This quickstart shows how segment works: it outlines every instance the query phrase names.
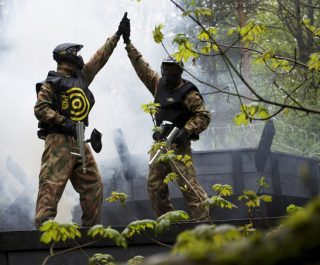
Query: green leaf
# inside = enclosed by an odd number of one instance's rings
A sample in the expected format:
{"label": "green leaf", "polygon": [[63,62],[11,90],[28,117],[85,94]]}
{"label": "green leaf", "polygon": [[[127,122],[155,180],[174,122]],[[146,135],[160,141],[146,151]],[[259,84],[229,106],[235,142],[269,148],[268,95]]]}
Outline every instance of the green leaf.
{"label": "green leaf", "polygon": [[111,194],[111,196],[110,196],[105,200],[111,203],[115,202],[120,201],[120,203],[124,206],[125,206],[126,200],[128,197],[128,195],[127,194],[122,192],[118,192],[112,191]]}
{"label": "green leaf", "polygon": [[103,235],[104,227],[103,225],[99,224],[97,225],[96,225],[90,228],[87,234],[88,234],[88,236],[93,238],[97,236],[98,235],[102,236]]}
{"label": "green leaf", "polygon": [[155,152],[162,148],[166,146],[166,142],[164,141],[157,141],[155,142],[154,142],[150,150],[149,149],[149,153],[151,152]]}
{"label": "green leaf", "polygon": [[208,8],[203,7],[199,8],[201,7],[196,7],[198,8],[195,8],[194,12],[196,15],[197,16],[212,16],[213,14],[213,10]]}
{"label": "green leaf", "polygon": [[291,215],[295,214],[300,211],[304,209],[303,208],[295,205],[294,204],[290,204],[288,207],[287,205],[286,212]]}
{"label": "green leaf", "polygon": [[144,112],[151,115],[156,115],[154,114],[158,113],[160,105],[159,103],[150,102],[146,104],[142,104],[141,107],[141,108],[143,111]]}
{"label": "green leaf", "polygon": [[176,155],[174,154],[174,150],[170,150],[166,152],[159,155],[158,157],[158,161],[161,162],[168,163],[170,161],[175,159]]}
{"label": "green leaf", "polygon": [[127,264],[130,265],[139,265],[143,263],[144,259],[144,257],[140,255],[136,256],[133,258],[129,260],[128,260]]}
{"label": "green leaf", "polygon": [[272,196],[268,195],[261,195],[259,198],[264,201],[267,202],[272,202]]}
{"label": "green leaf", "polygon": [[51,220],[44,222],[41,226],[39,230],[43,232],[40,238],[40,242],[44,243],[45,244],[49,244],[50,242],[54,242],[65,241],[68,239],[73,239],[77,237],[81,238],[81,234],[79,230],[79,225],[75,224],[76,223],[66,224],[59,224],[52,220]]}
{"label": "green leaf", "polygon": [[169,182],[174,182],[178,176],[176,173],[172,172],[168,174],[163,181],[165,184],[169,184]]}
{"label": "green leaf", "polygon": [[233,191],[232,186],[228,185],[216,184],[212,186],[212,190],[216,191],[218,194],[218,196],[229,196],[233,195]]}
{"label": "green leaf", "polygon": [[259,185],[260,187],[269,188],[269,185],[266,181],[266,177],[264,176],[260,178],[259,181]]}
{"label": "green leaf", "polygon": [[308,66],[310,70],[320,71],[320,53],[312,53],[309,58],[310,58],[308,62],[307,63]]}
{"label": "green leaf", "polygon": [[125,237],[126,238],[130,238],[135,234],[139,234],[147,229],[151,229],[154,230],[157,224],[157,222],[153,220],[147,219],[143,220],[139,220],[132,222],[122,231],[121,235]]}
{"label": "green leaf", "polygon": [[162,233],[165,231],[169,229],[170,225],[182,221],[186,221],[190,219],[189,215],[184,211],[180,210],[174,210],[176,211],[171,211],[164,214],[160,216],[157,220],[158,222],[155,229],[157,235],[158,234]]}
{"label": "green leaf", "polygon": [[179,155],[175,156],[175,159],[182,162],[182,163],[188,167],[192,166],[193,162],[192,164],[192,157],[190,155],[186,155],[182,156],[183,155]]}
{"label": "green leaf", "polygon": [[110,265],[115,265],[113,256],[112,256],[109,254],[96,253],[91,257],[90,257],[88,261],[88,265],[103,265],[101,264]]}
{"label": "green leaf", "polygon": [[183,59],[186,63],[190,58],[197,58],[199,55],[196,53],[194,49],[194,45],[190,40],[185,34],[177,34],[172,42],[178,44],[178,52],[174,53],[172,56],[178,61],[183,61]]}
{"label": "green leaf", "polygon": [[236,125],[248,125],[249,123],[249,119],[248,119],[246,114],[244,113],[240,113],[236,115],[236,116],[233,120]]}
{"label": "green leaf", "polygon": [[164,36],[161,30],[162,30],[164,26],[163,24],[159,24],[158,26],[155,26],[155,28],[153,32],[153,37],[155,42],[159,44],[160,43],[163,41]]}
{"label": "green leaf", "polygon": [[210,53],[212,48],[210,44],[207,45],[201,48],[200,52],[203,54],[209,54]]}
{"label": "green leaf", "polygon": [[212,197],[205,200],[204,205],[205,206],[223,208],[231,209],[234,208],[238,208],[238,207],[229,201],[219,196],[212,196]]}

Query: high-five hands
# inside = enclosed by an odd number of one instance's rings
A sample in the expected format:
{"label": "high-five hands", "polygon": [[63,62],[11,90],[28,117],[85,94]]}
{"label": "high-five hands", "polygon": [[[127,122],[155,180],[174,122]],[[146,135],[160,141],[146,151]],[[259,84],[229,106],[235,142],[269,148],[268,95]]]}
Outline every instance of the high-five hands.
{"label": "high-five hands", "polygon": [[119,36],[123,35],[123,39],[125,43],[130,43],[130,19],[128,19],[127,14],[127,12],[126,11],[121,21],[120,22],[118,29],[116,33]]}

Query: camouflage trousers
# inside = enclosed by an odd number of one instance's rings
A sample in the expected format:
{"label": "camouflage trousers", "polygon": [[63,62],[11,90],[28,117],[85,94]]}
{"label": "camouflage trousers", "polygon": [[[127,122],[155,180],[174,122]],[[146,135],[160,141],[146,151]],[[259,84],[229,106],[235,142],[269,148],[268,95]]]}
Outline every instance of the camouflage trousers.
{"label": "camouflage trousers", "polygon": [[38,228],[42,222],[49,219],[53,219],[57,213],[57,206],[68,180],[70,180],[73,187],[80,196],[80,204],[83,212],[82,219],[82,226],[91,226],[100,223],[103,192],[103,187],[100,174],[96,163],[89,146],[85,143],[86,169],[86,174],[82,170],[82,163],[81,158],[70,154],[73,150],[73,147],[77,145],[76,139],[62,134],[49,134],[45,140],[45,149],[42,156],[41,167],[39,178],[39,188],[36,206],[35,224]]}
{"label": "camouflage trousers", "polygon": [[[152,206],[158,216],[173,210],[173,206],[170,200],[168,185],[163,182],[168,173],[175,172],[178,176],[176,182],[179,187],[187,187],[186,190],[182,191],[182,194],[191,214],[192,218],[196,219],[201,218],[206,218],[209,214],[208,210],[201,204],[209,197],[198,181],[196,175],[193,165],[187,167],[183,162],[179,161],[169,162],[167,163],[155,161],[149,168],[148,181],[148,190]],[[191,155],[190,141],[187,145],[175,149],[175,155]],[[151,157],[155,154],[153,151]]]}

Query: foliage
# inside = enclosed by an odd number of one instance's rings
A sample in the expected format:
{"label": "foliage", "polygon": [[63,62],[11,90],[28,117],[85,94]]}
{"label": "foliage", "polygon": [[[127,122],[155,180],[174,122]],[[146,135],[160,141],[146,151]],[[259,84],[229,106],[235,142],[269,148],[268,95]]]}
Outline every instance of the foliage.
{"label": "foliage", "polygon": [[128,261],[127,264],[130,265],[138,265],[143,263],[144,259],[144,257],[140,255],[136,256]]}
{"label": "foliage", "polygon": [[40,238],[40,242],[47,244],[53,242],[55,243],[61,241],[65,242],[68,238],[69,239],[81,238],[81,234],[79,230],[79,225],[75,223],[67,224],[60,224],[55,221],[51,220],[48,220],[41,225],[40,230],[42,232],[43,232]]}
{"label": "foliage", "polygon": [[205,258],[208,253],[215,251],[230,244],[230,242],[241,239],[241,234],[236,227],[229,225],[222,225],[216,226],[203,224],[198,226],[192,230],[187,230],[179,234],[176,242],[173,249],[173,254],[180,254],[189,256],[196,260],[201,260]]}
{"label": "foliage", "polygon": [[255,232],[257,230],[254,228],[252,223],[248,223],[250,224],[246,224],[243,226],[241,226],[238,228],[241,233],[245,236],[247,236]]}
{"label": "foliage", "polygon": [[92,227],[91,227],[89,231],[88,232],[88,236],[94,238],[97,236],[101,236],[100,237],[109,239],[113,240],[116,244],[116,245],[120,247],[127,248],[127,244],[126,240],[122,234],[121,234],[116,230],[110,227],[105,227],[102,225],[96,225]]}
{"label": "foliage", "polygon": [[158,158],[158,161],[161,162],[168,163],[170,161],[174,160],[176,157],[175,153],[174,155],[174,150],[167,150],[169,151],[160,154]]}
{"label": "foliage", "polygon": [[234,122],[238,125],[247,125],[254,119],[260,119],[265,120],[269,118],[269,113],[267,109],[263,106],[260,104],[254,103],[250,103],[252,104],[245,104],[241,105],[240,109],[241,111],[239,114],[238,113],[234,119]]}
{"label": "foliage", "polygon": [[228,209],[237,208],[237,206],[222,197],[227,197],[233,195],[233,191],[232,186],[228,185],[216,184],[212,186],[212,190],[216,192],[218,194],[204,201],[204,205],[210,207],[226,208]]}
{"label": "foliage", "polygon": [[109,254],[96,253],[91,257],[90,257],[88,261],[88,265],[115,265],[113,256],[112,256]]}
{"label": "foliage", "polygon": [[173,44],[174,43],[178,44],[178,51],[172,55],[178,61],[183,61],[187,62],[190,58],[196,58],[199,56],[198,55],[194,50],[194,44],[191,42],[189,37],[188,37],[184,34],[177,34],[173,40]]}
{"label": "foliage", "polygon": [[177,179],[178,175],[176,173],[172,172],[168,174],[163,181],[165,184],[169,184],[169,182],[173,182]]}
{"label": "foliage", "polygon": [[181,210],[174,210],[176,211],[171,211],[164,214],[159,217],[158,216],[157,223],[155,229],[156,234],[160,234],[169,229],[169,227],[173,224],[177,223],[181,221],[186,221],[190,219],[189,215],[185,212]]}
{"label": "foliage", "polygon": [[155,26],[155,28],[153,32],[153,37],[155,42],[157,43],[161,43],[163,40],[164,36],[161,30],[162,30],[164,26],[163,24],[159,24],[158,26]]}
{"label": "foliage", "polygon": [[241,200],[245,200],[247,202],[245,203],[248,208],[259,208],[261,203],[261,201],[267,202],[271,202],[272,200],[272,196],[268,195],[259,195],[255,192],[251,190],[245,190],[244,192],[243,190],[243,195],[241,195],[237,198],[241,201]]}
{"label": "foliage", "polygon": [[[226,233],[232,231],[229,237],[215,238],[216,228],[209,227],[208,225],[202,225],[190,231],[185,231],[179,235],[173,250],[174,254],[184,254],[181,256],[171,255],[161,256],[161,260],[154,259],[143,263],[146,265],[172,265],[185,264],[230,265],[234,264],[241,265],[253,265],[261,263],[266,265],[279,264],[318,264],[318,258],[314,255],[320,247],[319,233],[320,233],[319,221],[320,215],[320,198],[315,198],[304,210],[297,213],[284,220],[283,224],[277,229],[272,232],[256,232],[245,237],[241,236],[240,232],[233,227],[221,229]],[[195,233],[198,229],[204,233]]]}
{"label": "foliage", "polygon": [[141,106],[141,110],[142,108],[143,112],[147,113],[151,115],[155,115],[158,111],[160,104],[158,103],[150,102],[146,104],[142,104]]}
{"label": "foliage", "polygon": [[127,194],[122,192],[118,192],[112,191],[110,196],[106,199],[109,203],[111,203],[115,202],[120,201],[120,203],[124,206],[125,206],[126,200],[128,197],[128,195]]}
{"label": "foliage", "polygon": [[150,150],[149,149],[149,153],[158,151],[160,149],[166,146],[166,142],[164,141],[155,141],[152,146]]}
{"label": "foliage", "polygon": [[127,238],[131,238],[133,235],[138,234],[148,229],[150,229],[154,230],[157,224],[157,222],[153,220],[147,219],[143,219],[145,220],[139,220],[132,222],[126,226],[126,228],[122,231],[121,235]]}
{"label": "foliage", "polygon": [[229,201],[225,199],[220,196],[212,196],[212,197],[205,200],[204,203],[205,206],[213,207],[214,206],[220,208],[228,208],[226,209],[238,208],[238,207]]}
{"label": "foliage", "polygon": [[216,184],[212,186],[212,190],[216,192],[217,192],[218,197],[219,196],[229,196],[233,195],[233,191],[232,186],[228,185],[218,184]]}
{"label": "foliage", "polygon": [[[184,155],[175,155],[174,150],[167,150],[167,151],[160,154],[158,158],[158,161],[162,162],[167,163],[171,161],[179,161],[186,165],[188,167],[192,166],[192,157],[189,155],[188,154]],[[160,146],[160,149],[164,142],[161,142],[157,143],[157,142],[154,144],[155,148],[151,148],[154,150],[156,147]]]}
{"label": "foliage", "polygon": [[293,204],[290,204],[288,207],[287,205],[286,212],[291,215],[294,214],[295,214],[303,209],[303,208],[300,207]]}
{"label": "foliage", "polygon": [[320,70],[320,53],[313,53],[310,55],[310,59],[307,64],[310,70],[314,70],[319,72]]}
{"label": "foliage", "polygon": [[259,181],[259,186],[262,188],[269,188],[269,185],[266,181],[266,177],[264,176],[260,178]]}
{"label": "foliage", "polygon": [[178,155],[175,157],[177,161],[180,161],[188,167],[192,166],[192,157],[189,155]]}

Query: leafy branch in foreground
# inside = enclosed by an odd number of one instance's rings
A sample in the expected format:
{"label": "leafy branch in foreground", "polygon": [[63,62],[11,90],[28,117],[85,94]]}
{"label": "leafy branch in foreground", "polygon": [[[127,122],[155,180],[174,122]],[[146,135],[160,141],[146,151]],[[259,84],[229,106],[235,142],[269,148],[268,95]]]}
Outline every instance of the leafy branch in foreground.
{"label": "leafy branch in foreground", "polygon": [[207,199],[204,203],[205,206],[223,208],[231,209],[234,208],[238,208],[238,207],[229,201],[223,198],[224,197],[232,196],[233,194],[232,186],[228,185],[216,184],[212,186],[212,190],[216,192],[218,194],[213,196],[212,197]]}
{"label": "leafy branch in foreground", "polygon": [[81,238],[81,234],[79,230],[79,225],[75,223],[67,224],[59,224],[56,222],[52,220],[48,220],[41,225],[40,230],[42,232],[43,232],[40,238],[40,242],[47,244],[52,243],[50,242],[56,243],[60,241],[61,241],[65,242],[68,238],[69,239]]}
{"label": "leafy branch in foreground", "polygon": [[232,242],[241,239],[242,236],[240,232],[236,227],[229,225],[218,225],[220,226],[202,224],[198,226],[192,230],[187,230],[179,234],[176,242],[173,249],[173,254],[180,254],[189,256],[196,260],[200,260],[206,257],[207,253],[214,251],[226,246]]}
{"label": "leafy branch in foreground", "polygon": [[96,253],[91,257],[90,257],[88,261],[88,265],[103,265],[101,264],[108,265],[116,265],[114,257],[109,254]]}
{"label": "leafy branch in foreground", "polygon": [[110,227],[105,227],[102,225],[94,225],[88,232],[88,236],[92,238],[94,238],[98,236],[105,239],[109,239],[113,240],[116,244],[118,246],[120,246],[124,248],[127,248],[127,243],[125,238],[121,233],[114,229],[109,226]]}
{"label": "leafy branch in foreground", "polygon": [[118,192],[112,191],[110,196],[105,200],[109,202],[110,203],[111,203],[115,202],[120,201],[120,203],[124,206],[125,206],[126,200],[128,197],[128,195],[127,194],[122,192]]}
{"label": "leafy branch in foreground", "polygon": [[184,221],[190,220],[190,219],[189,215],[185,212],[181,210],[174,210],[176,211],[171,211],[164,214],[157,218],[157,226],[156,224],[155,230],[156,234],[160,234],[169,229],[171,225],[179,222]]}
{"label": "leafy branch in foreground", "polygon": [[[192,230],[186,231],[180,234],[173,249],[174,254],[164,255],[159,259],[154,258],[145,261],[144,265],[162,265],[195,264],[218,265],[234,264],[241,265],[253,265],[260,263],[265,265],[284,264],[310,264],[314,265],[318,264],[319,260],[316,254],[320,247],[320,241],[319,237],[320,231],[319,221],[320,217],[320,198],[316,198],[302,211],[283,220],[283,224],[277,229],[271,232],[262,232],[256,231],[255,233],[245,237],[240,234],[234,227],[222,227],[224,232],[219,232],[219,229],[210,226],[204,225],[199,226]],[[224,233],[228,233],[230,230],[230,234],[225,238]]]}
{"label": "leafy branch in foreground", "polygon": [[146,230],[149,229],[154,230],[157,224],[158,223],[154,220],[148,219],[143,219],[145,220],[140,220],[134,221],[127,225],[125,229],[123,230],[121,234],[125,237],[127,238],[131,238],[132,236],[136,234],[140,234],[141,232]]}

